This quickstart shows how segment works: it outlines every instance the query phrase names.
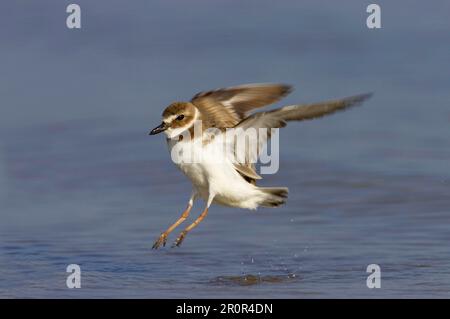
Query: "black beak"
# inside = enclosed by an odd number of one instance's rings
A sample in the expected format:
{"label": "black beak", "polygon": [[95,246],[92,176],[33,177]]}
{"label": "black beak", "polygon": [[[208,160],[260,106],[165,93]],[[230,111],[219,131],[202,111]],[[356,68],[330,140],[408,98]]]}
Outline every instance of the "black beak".
{"label": "black beak", "polygon": [[162,132],[166,130],[167,128],[166,124],[164,122],[149,132],[149,135],[155,135]]}

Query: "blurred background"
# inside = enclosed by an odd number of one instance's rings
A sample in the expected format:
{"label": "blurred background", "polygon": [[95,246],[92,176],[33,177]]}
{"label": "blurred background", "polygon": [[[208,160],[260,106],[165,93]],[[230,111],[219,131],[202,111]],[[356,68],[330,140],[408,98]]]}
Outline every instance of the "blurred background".
{"label": "blurred background", "polygon": [[[299,298],[344,297],[450,297],[450,82],[449,1],[376,1],[381,7],[381,29],[367,29],[366,22],[368,1],[291,1],[246,0],[74,1],[81,6],[81,30],[66,28],[67,1],[19,1],[0,2],[0,297],[151,297],[155,298],[236,297]],[[181,249],[150,250],[159,233],[178,218],[190,194],[190,182],[172,165],[163,137],[148,137],[148,130],[159,124],[162,110],[174,100],[188,100],[199,91],[251,82],[281,82],[293,85],[296,90],[277,106],[343,97],[364,92],[374,92],[372,99],[359,108],[311,122],[293,124],[280,132],[281,167],[278,174],[267,176],[261,184],[290,187],[289,203],[279,209],[261,209],[256,212],[214,206],[206,220],[188,236]],[[82,270],[82,289],[66,289],[66,265],[78,263]],[[366,288],[366,266],[373,263],[381,265],[382,289]]]}

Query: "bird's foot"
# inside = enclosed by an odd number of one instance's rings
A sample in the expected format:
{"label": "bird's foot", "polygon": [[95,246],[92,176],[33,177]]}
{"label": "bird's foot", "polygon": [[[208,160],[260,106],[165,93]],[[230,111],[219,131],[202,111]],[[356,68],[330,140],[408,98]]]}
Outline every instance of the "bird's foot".
{"label": "bird's foot", "polygon": [[162,246],[165,246],[167,241],[167,235],[164,231],[155,242],[153,246],[152,245],[152,249],[157,249]]}
{"label": "bird's foot", "polygon": [[187,231],[182,231],[172,246],[172,248],[177,247],[179,247],[182,243],[187,233]]}

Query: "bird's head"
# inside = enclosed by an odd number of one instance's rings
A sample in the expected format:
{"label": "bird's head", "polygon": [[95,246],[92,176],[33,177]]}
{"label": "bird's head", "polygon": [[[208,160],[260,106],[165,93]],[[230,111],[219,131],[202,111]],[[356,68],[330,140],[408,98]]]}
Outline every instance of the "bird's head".
{"label": "bird's head", "polygon": [[162,123],[154,129],[150,131],[149,135],[154,135],[163,132],[170,138],[176,137],[193,126],[195,121],[197,117],[198,112],[196,108],[192,103],[186,102],[174,102],[167,107],[164,111],[162,115]]}

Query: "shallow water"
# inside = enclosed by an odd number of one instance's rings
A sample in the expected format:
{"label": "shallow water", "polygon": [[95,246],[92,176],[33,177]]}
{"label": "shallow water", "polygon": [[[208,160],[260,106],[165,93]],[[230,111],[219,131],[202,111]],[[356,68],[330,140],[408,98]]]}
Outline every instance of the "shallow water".
{"label": "shallow water", "polygon": [[[351,1],[335,10],[309,3],[287,2],[274,8],[267,2],[254,11],[249,3],[236,11],[234,6],[222,3],[219,10],[202,2],[201,10],[181,4],[173,8],[163,2],[153,5],[137,1],[134,8],[122,7],[120,27],[114,35],[103,25],[120,12],[114,5],[108,10],[81,2],[90,16],[102,11],[103,17],[90,21],[83,33],[70,35],[50,25],[55,14],[50,3],[46,29],[35,28],[33,34],[17,31],[15,40],[5,40],[0,54],[10,77],[0,79],[3,98],[0,143],[0,297],[54,297],[58,298],[149,297],[159,298],[232,297],[314,298],[335,297],[450,297],[450,97],[448,72],[442,67],[450,52],[450,44],[441,37],[448,34],[447,2],[441,2],[415,25],[408,25],[402,6],[384,3],[385,28],[372,34],[359,25],[365,18],[365,8]],[[159,233],[179,216],[190,194],[190,184],[171,163],[162,137],[147,137],[148,130],[158,124],[161,109],[173,99],[186,99],[202,88],[261,81],[291,82],[299,88],[287,100],[287,104],[375,91],[375,96],[362,107],[321,120],[290,125],[281,132],[281,168],[277,175],[266,176],[263,186],[287,186],[291,190],[287,204],[280,209],[261,209],[256,212],[214,206],[202,224],[188,235],[181,248],[169,248],[177,233],[170,236],[167,248],[150,250]],[[75,263],[82,267],[82,289],[66,289],[66,266]],[[366,288],[366,267],[370,264],[381,265],[381,289]],[[414,0],[408,13],[415,18],[425,13]],[[183,27],[163,20],[170,13]],[[232,22],[222,12],[237,14]],[[5,22],[11,29],[15,22],[5,16]],[[34,37],[46,41],[44,46],[30,39]],[[23,16],[33,19],[32,11],[23,11]],[[11,4],[11,16],[21,8]],[[157,19],[146,26],[148,15]],[[232,38],[230,30],[242,32]],[[202,209],[200,201],[192,215]],[[168,41],[167,35],[182,43]],[[153,41],[141,42],[147,35]]]}
{"label": "shallow water", "polygon": [[[2,227],[1,296],[44,297],[355,297],[449,296],[450,254],[447,243],[450,237],[448,222],[449,181],[444,178],[424,175],[406,176],[366,172],[341,163],[285,157],[278,175],[268,177],[264,184],[289,186],[291,192],[287,205],[280,209],[262,209],[256,212],[218,207],[214,207],[206,220],[187,237],[182,247],[173,249],[169,247],[156,251],[151,250],[152,242],[162,230],[177,218],[189,194],[189,186],[181,174],[167,161],[168,157],[155,140],[148,137],[141,130],[117,128],[117,122],[94,120],[59,124],[57,139],[54,126],[34,127],[16,134],[17,143],[6,145],[7,191]],[[74,291],[65,288],[65,266],[73,263],[80,264],[82,271],[82,289]],[[366,286],[366,266],[373,263],[380,264],[382,271],[382,290],[369,290]]]}

